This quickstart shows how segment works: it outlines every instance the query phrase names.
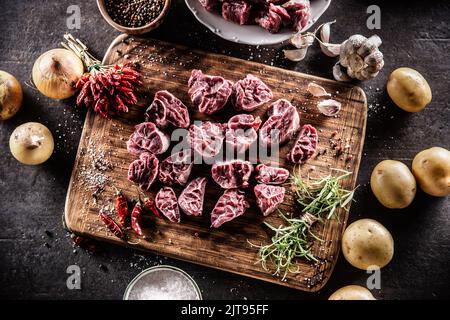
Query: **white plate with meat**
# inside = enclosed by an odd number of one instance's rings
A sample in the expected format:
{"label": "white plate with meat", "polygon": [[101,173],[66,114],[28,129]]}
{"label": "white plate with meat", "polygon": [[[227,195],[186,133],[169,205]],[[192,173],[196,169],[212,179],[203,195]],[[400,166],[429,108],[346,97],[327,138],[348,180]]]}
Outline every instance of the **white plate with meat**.
{"label": "white plate with meat", "polygon": [[[306,31],[313,26],[322,14],[326,11],[332,0],[311,0],[308,10],[308,14],[302,17],[295,16],[299,11],[295,11],[296,4],[308,4],[308,0],[273,1],[265,12],[260,10],[256,13],[249,8],[247,14],[242,15],[242,11],[247,9],[237,8],[227,4],[225,9],[221,0],[185,0],[187,5],[198,21],[199,21],[214,33],[222,38],[233,42],[254,45],[271,45],[280,43],[289,39],[294,33]],[[206,9],[204,5],[213,4]],[[236,2],[252,2],[248,0]],[[223,16],[226,16],[229,21],[225,20]],[[295,7],[288,7],[289,3]],[[261,0],[261,2],[270,2],[270,1]],[[278,6],[273,3],[280,3]],[[271,28],[271,32],[267,31]]]}

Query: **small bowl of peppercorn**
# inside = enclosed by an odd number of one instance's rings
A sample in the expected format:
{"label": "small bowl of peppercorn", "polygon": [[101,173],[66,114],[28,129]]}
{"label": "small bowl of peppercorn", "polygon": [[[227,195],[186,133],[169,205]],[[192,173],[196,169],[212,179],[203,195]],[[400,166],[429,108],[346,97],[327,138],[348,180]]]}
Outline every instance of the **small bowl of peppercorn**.
{"label": "small bowl of peppercorn", "polygon": [[97,4],[102,16],[112,27],[121,32],[128,34],[143,34],[151,31],[159,26],[163,21],[169,10],[171,4],[171,0],[97,0]]}

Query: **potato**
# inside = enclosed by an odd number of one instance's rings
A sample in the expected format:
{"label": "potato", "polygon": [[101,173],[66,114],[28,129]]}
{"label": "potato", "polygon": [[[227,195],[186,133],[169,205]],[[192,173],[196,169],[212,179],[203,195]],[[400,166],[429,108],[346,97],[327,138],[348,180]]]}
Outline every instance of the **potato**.
{"label": "potato", "polygon": [[342,242],[342,250],[345,258],[350,264],[359,269],[366,270],[372,266],[377,266],[381,268],[387,265],[392,259],[394,251],[394,242],[392,237],[388,230],[383,225],[376,221],[371,219],[362,219],[354,222],[348,226],[343,235]]}
{"label": "potato", "polygon": [[372,173],[370,182],[372,191],[381,204],[387,208],[398,209],[404,208],[410,205],[414,198],[416,193],[416,182],[412,174],[406,165],[398,161],[390,160],[385,160],[376,165]]}
{"label": "potato", "polygon": [[328,300],[376,300],[372,294],[369,290],[361,286],[355,285],[349,285],[339,289],[330,296]]}
{"label": "potato", "polygon": [[446,196],[450,194],[450,151],[440,147],[432,147],[418,153],[413,160],[412,165],[412,171],[419,185],[424,192],[433,196],[442,197]]}
{"label": "potato", "polygon": [[432,94],[430,86],[421,74],[417,71],[410,68],[402,67],[393,71],[390,76],[387,83],[387,92],[396,105],[402,109],[409,112],[418,112],[425,108],[432,100]]}
{"label": "potato", "polygon": [[10,118],[16,114],[20,108],[22,104],[23,97],[23,93],[22,88],[18,80],[12,75],[4,71],[0,71],[0,120],[6,120]]}
{"label": "potato", "polygon": [[53,136],[47,127],[39,123],[33,122],[28,122],[17,127],[11,135],[9,144],[12,155],[21,163],[29,165],[36,165],[47,161],[53,152],[54,144]]}

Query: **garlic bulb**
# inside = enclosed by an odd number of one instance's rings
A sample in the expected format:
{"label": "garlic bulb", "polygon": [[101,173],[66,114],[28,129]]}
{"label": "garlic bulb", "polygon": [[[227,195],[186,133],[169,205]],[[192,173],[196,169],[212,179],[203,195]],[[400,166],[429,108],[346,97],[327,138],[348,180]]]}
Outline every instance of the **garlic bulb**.
{"label": "garlic bulb", "polygon": [[361,35],[354,35],[342,43],[338,63],[333,70],[333,74],[336,80],[343,81],[348,81],[347,77],[343,73],[341,67],[346,68],[346,74],[351,78],[355,78],[359,80],[367,80],[376,77],[384,65],[383,55],[378,48],[382,43],[381,39],[377,35],[367,38]]}

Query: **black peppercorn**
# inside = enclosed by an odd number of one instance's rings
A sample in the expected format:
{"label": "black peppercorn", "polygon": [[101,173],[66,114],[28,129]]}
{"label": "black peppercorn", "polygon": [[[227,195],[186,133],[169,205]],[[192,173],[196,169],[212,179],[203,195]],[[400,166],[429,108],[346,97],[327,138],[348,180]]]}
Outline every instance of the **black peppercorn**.
{"label": "black peppercorn", "polygon": [[165,0],[106,0],[105,3],[106,9],[111,18],[117,23],[125,27],[135,28],[144,26],[155,20],[161,13],[165,4]]}

